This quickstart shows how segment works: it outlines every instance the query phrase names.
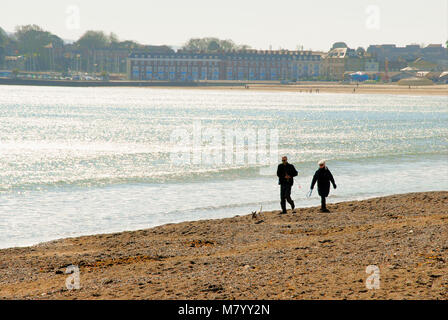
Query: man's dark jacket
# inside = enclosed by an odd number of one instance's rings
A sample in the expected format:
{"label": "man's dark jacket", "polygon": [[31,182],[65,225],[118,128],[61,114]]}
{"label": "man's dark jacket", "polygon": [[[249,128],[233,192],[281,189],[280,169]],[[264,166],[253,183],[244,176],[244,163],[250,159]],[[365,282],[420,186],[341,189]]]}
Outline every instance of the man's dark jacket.
{"label": "man's dark jacket", "polygon": [[321,197],[328,197],[330,190],[330,182],[332,183],[334,188],[336,188],[336,185],[333,177],[330,171],[327,167],[323,168],[319,168],[316,172],[314,176],[312,181],[311,188],[312,190],[314,188],[316,181],[318,185],[318,192]]}
{"label": "man's dark jacket", "polygon": [[[295,168],[292,164],[287,163],[286,165],[282,164],[278,165],[277,175],[279,178],[279,185],[288,185],[292,186],[294,184],[294,180],[293,177],[297,177],[298,173]],[[292,178],[287,179],[284,177],[288,175]]]}

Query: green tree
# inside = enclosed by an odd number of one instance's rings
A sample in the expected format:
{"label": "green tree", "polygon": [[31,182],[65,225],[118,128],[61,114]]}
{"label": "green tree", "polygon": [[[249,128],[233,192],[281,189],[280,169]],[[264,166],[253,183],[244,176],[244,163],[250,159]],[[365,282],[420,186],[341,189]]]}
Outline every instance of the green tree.
{"label": "green tree", "polygon": [[[112,50],[125,50],[129,53],[134,51],[160,53],[170,53],[174,51],[166,46],[148,46],[142,45],[137,42],[129,40],[124,41],[120,41],[117,35],[113,33],[107,34],[101,31],[94,31],[90,30],[85,33],[81,37],[75,44],[75,47],[81,51],[81,69],[90,72],[96,72],[105,71],[112,72],[113,66],[116,66],[116,59],[113,55]],[[109,50],[105,55],[104,52],[97,52],[100,50]]]}
{"label": "green tree", "polygon": [[4,30],[0,27],[0,41],[5,40],[5,42],[8,38],[8,36]]}
{"label": "green tree", "polygon": [[111,34],[110,32],[109,39],[111,43],[111,45],[117,43],[119,43],[119,39],[117,35],[116,34],[112,32]]}
{"label": "green tree", "polygon": [[174,50],[170,47],[166,45],[161,45],[157,46],[151,45],[146,45],[142,46],[142,51],[146,52],[155,53],[174,53]]}
{"label": "green tree", "polygon": [[111,38],[101,31],[93,31],[91,30],[84,33],[79,40],[75,43],[79,48],[84,49],[101,49],[110,47],[111,43]]}
{"label": "green tree", "polygon": [[219,50],[220,48],[219,40],[217,41],[218,40],[213,40],[209,42],[207,46],[207,51],[210,52],[215,52]]}
{"label": "green tree", "polygon": [[64,43],[62,39],[55,35],[47,31],[45,31],[37,25],[27,25],[25,26],[20,26],[16,27],[16,31],[14,35],[18,41],[19,51],[22,53],[36,53],[40,50],[51,43],[53,47],[63,47]]}
{"label": "green tree", "polygon": [[103,81],[109,81],[109,79],[110,77],[108,72],[104,71],[102,73],[101,71],[101,76],[103,79]]}
{"label": "green tree", "polygon": [[63,40],[57,36],[43,29],[36,25],[27,25],[23,26],[18,26],[15,31],[14,36],[17,41],[18,52],[29,57],[29,61],[28,65],[31,70],[39,71],[40,70],[47,70],[55,66],[54,51],[55,48],[62,48],[64,44]]}
{"label": "green tree", "polygon": [[188,41],[181,49],[189,51],[214,52],[222,51],[239,50],[246,50],[251,48],[247,45],[237,45],[231,40],[221,40],[217,38],[211,37],[206,38],[193,38]]}
{"label": "green tree", "polygon": [[[98,61],[95,51],[99,49],[105,49],[110,48],[112,44],[111,37],[107,35],[101,31],[97,31],[89,30],[82,35],[75,44],[82,52],[82,57],[81,61],[82,69],[91,72],[95,72],[102,68],[102,61]],[[114,41],[114,43],[119,40],[113,34],[112,38]]]}
{"label": "green tree", "polygon": [[112,43],[112,47],[115,48],[122,49],[126,49],[132,51],[132,50],[141,49],[143,46],[137,42],[129,40],[125,40],[127,41],[116,42]]}
{"label": "green tree", "polygon": [[6,53],[6,47],[9,41],[9,38],[5,31],[0,27],[0,66],[3,66],[4,60]]}
{"label": "green tree", "polygon": [[197,39],[190,39],[187,43],[183,45],[182,49],[186,50],[195,51],[205,51],[206,49],[206,47],[204,47],[205,43],[206,42],[202,39],[195,38]]}

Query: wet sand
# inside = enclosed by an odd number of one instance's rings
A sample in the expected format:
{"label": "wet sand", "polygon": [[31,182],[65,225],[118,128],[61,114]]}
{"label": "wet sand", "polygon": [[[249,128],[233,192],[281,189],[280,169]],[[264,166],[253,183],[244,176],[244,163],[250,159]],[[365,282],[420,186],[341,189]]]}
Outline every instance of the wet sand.
{"label": "wet sand", "polygon": [[[328,205],[332,213],[320,213],[318,208],[298,209],[297,214],[279,215],[279,211],[266,213],[255,219],[250,215],[224,219],[180,223],[162,226],[146,230],[59,240],[31,247],[0,250],[0,299],[448,299],[448,191],[397,195],[360,201],[354,201]],[[80,270],[80,290],[66,289],[66,268],[70,265],[78,265]],[[366,289],[366,268],[375,264],[380,270],[380,289]]]}
{"label": "wet sand", "polygon": [[216,81],[182,82],[150,81],[79,81],[47,80],[19,79],[10,79],[0,78],[0,85],[20,85],[41,86],[74,87],[115,87],[119,88],[127,87],[153,89],[218,90],[233,90],[272,91],[276,92],[280,91],[315,94],[322,93],[367,94],[417,95],[415,96],[428,95],[448,96],[448,84],[419,85],[419,86],[398,85],[397,83],[375,84],[364,84],[331,82],[315,81],[308,81],[285,84],[281,84],[275,81],[269,82],[228,81],[220,80]]}
{"label": "wet sand", "polygon": [[211,90],[225,90],[272,91],[276,92],[280,91],[287,92],[292,92],[314,94],[336,93],[351,94],[381,94],[404,95],[414,95],[418,96],[425,95],[448,96],[448,84],[442,84],[423,86],[413,86],[409,87],[396,84],[361,84],[358,86],[355,84],[343,84],[320,82],[316,82],[314,83],[301,83],[288,85],[272,84],[248,84],[247,88],[243,86],[213,86],[212,83],[207,86],[191,87],[156,87],[159,89],[174,89]]}

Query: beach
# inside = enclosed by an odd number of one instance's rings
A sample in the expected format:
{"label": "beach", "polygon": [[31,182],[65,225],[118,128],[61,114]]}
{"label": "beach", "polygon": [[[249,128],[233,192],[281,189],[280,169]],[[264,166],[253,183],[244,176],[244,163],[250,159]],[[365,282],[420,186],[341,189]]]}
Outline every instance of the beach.
{"label": "beach", "polygon": [[[0,299],[272,299],[448,299],[448,191],[403,194],[330,204],[331,213],[320,213],[317,207],[298,209],[296,214],[279,215],[279,211],[266,212],[254,220],[250,214],[230,218],[170,224],[145,230],[72,238],[44,243],[30,247],[0,250]],[[80,271],[80,290],[66,289],[66,268],[71,265],[78,266]],[[366,268],[371,265],[379,269],[379,289],[368,289]]]}
{"label": "beach", "polygon": [[[324,86],[310,93],[293,86],[283,86],[294,91],[259,88],[240,89],[84,88],[0,86],[2,126],[0,182],[0,299],[415,299],[447,299],[447,223],[448,219],[447,128],[446,96],[424,95],[326,93]],[[298,208],[297,215],[279,216],[279,187],[275,170],[281,155],[286,155],[299,172],[291,194]],[[328,198],[330,214],[320,213],[317,207],[321,199],[315,194],[309,199],[306,195],[319,159],[326,159],[338,186]],[[242,131],[259,139],[246,144],[262,151],[255,162],[249,160],[249,149],[242,162],[232,136]],[[69,290],[65,281],[76,275],[65,274],[71,268],[79,268],[80,289]],[[368,289],[366,285],[368,267],[379,272],[379,289]],[[231,144],[223,140],[215,154],[209,140],[210,132],[222,138],[232,134]],[[265,212],[260,219],[252,219],[250,213],[263,206]],[[185,139],[181,144],[175,139],[180,132]],[[227,157],[228,145],[235,151]],[[180,163],[179,153],[187,156]]]}
{"label": "beach", "polygon": [[[248,83],[247,87],[241,86],[213,86],[213,82],[206,86],[194,87],[181,87],[184,89],[201,89],[224,90],[253,90],[279,92],[315,93],[350,94],[378,94],[399,95],[448,96],[448,84],[441,84],[413,86],[398,85],[397,83],[383,84],[362,84],[350,83],[344,84],[333,82],[301,82],[294,84],[270,84]],[[168,89],[176,89],[176,87],[168,87]]]}
{"label": "beach", "polygon": [[323,93],[332,94],[373,94],[406,95],[441,96],[448,96],[448,84],[416,85],[400,85],[396,82],[392,83],[344,83],[336,81],[302,81],[287,83],[264,81],[253,82],[249,81],[206,81],[184,82],[152,81],[127,81],[123,80],[115,81],[68,81],[56,80],[10,79],[0,78],[0,85],[15,86],[49,87],[86,88],[98,88],[98,87],[119,89],[120,88],[133,88],[184,90],[220,90],[224,91],[245,90],[273,92]]}
{"label": "beach", "polygon": [[[327,201],[331,203],[413,192],[448,190],[447,154],[448,116],[445,96],[358,94],[344,94],[251,90],[203,90],[144,88],[75,88],[0,86],[0,112],[3,134],[0,140],[0,248],[21,247],[62,238],[145,229],[166,224],[205,219],[217,219],[246,214],[263,206],[265,212],[278,209],[279,197],[278,182],[275,171],[281,156],[286,155],[299,172],[292,195],[303,207],[318,206],[318,197],[307,198],[306,194],[319,160],[326,159],[339,187]],[[244,141],[237,139],[236,135],[245,137]]]}

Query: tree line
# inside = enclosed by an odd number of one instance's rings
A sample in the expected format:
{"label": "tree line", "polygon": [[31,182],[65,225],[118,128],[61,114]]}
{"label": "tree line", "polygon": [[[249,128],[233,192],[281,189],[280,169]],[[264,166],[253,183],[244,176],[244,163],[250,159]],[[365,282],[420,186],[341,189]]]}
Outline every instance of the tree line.
{"label": "tree line", "polygon": [[[65,71],[72,70],[94,72],[102,71],[113,72],[122,72],[126,62],[113,55],[107,54],[107,52],[123,52],[122,57],[134,51],[158,53],[171,53],[175,51],[167,45],[158,46],[141,44],[135,41],[129,40],[120,41],[117,35],[113,33],[107,34],[102,31],[87,30],[75,43],[66,43],[58,36],[35,25],[25,25],[15,27],[15,32],[8,35],[0,26],[0,69],[5,65],[6,56],[21,57],[23,64],[23,69],[29,71]],[[231,40],[221,40],[217,38],[211,37],[207,38],[195,38],[188,41],[182,46],[180,50],[208,52],[235,50],[243,50],[251,47],[244,45],[237,45]],[[101,51],[104,53],[99,55],[97,51]]]}

